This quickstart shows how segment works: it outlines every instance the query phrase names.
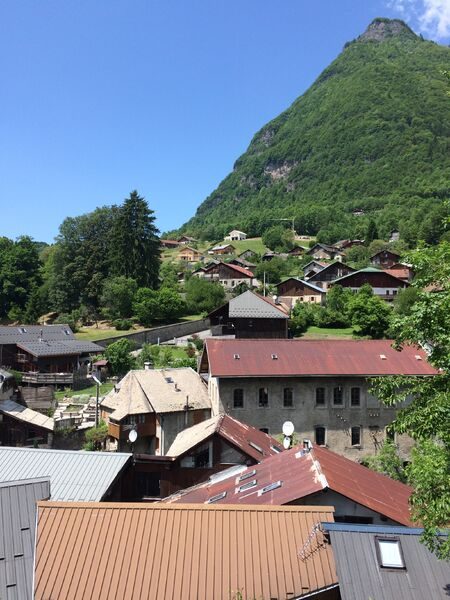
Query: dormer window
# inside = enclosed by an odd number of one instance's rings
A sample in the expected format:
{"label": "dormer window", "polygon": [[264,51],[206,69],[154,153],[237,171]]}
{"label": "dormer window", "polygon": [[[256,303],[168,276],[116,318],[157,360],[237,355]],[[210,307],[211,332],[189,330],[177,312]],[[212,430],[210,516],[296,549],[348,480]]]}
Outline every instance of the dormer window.
{"label": "dormer window", "polygon": [[375,539],[377,547],[377,554],[380,567],[391,569],[406,569],[400,541],[398,538],[385,538],[377,536]]}
{"label": "dormer window", "polygon": [[19,333],[23,334],[27,333],[27,332],[26,328],[22,327],[20,327],[18,328],[19,332]]}

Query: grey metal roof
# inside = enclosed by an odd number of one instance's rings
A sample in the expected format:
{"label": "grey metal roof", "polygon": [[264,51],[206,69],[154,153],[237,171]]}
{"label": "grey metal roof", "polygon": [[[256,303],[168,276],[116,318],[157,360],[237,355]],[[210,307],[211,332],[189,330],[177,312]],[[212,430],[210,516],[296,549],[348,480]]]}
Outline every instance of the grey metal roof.
{"label": "grey metal roof", "polygon": [[281,308],[275,305],[269,300],[258,295],[249,290],[229,301],[229,318],[263,318],[288,319],[287,313]]}
{"label": "grey metal roof", "polygon": [[41,478],[14,482],[0,483],[0,599],[5,600],[31,600],[33,575],[36,520],[36,501],[48,499],[50,495],[50,482],[48,478]]}
{"label": "grey metal roof", "polygon": [[277,287],[290,280],[293,280],[298,282],[309,288],[322,294],[326,294],[325,290],[313,284],[308,281],[295,277],[290,277],[275,285]]}
{"label": "grey metal roof", "polygon": [[[359,600],[372,597],[377,600],[403,600],[448,599],[450,588],[450,563],[438,560],[420,541],[421,529],[397,527],[351,525],[342,523],[322,524],[329,532],[337,569],[340,591],[342,600]],[[376,549],[376,536],[399,539],[406,569],[391,569],[380,567]]]}
{"label": "grey metal roof", "polygon": [[30,342],[37,341],[41,338],[47,341],[54,341],[76,339],[68,324],[62,324],[60,325],[30,325],[8,326],[0,326],[0,344],[14,344],[20,342]]}
{"label": "grey metal roof", "polygon": [[20,404],[10,399],[0,401],[0,413],[5,414],[13,418],[27,423],[34,426],[43,428],[49,431],[54,431],[54,419]]}
{"label": "grey metal roof", "polygon": [[0,481],[12,481],[40,477],[50,477],[51,485],[51,499],[57,501],[101,501],[105,496],[119,474],[130,460],[132,455],[127,453],[116,453],[96,452],[0,447]]}
{"label": "grey metal roof", "polygon": [[84,353],[100,353],[104,352],[104,348],[92,342],[73,340],[67,339],[69,340],[57,341],[50,341],[22,342],[20,341],[16,342],[19,348],[37,357],[50,356],[59,356],[64,355],[71,356],[77,356]]}

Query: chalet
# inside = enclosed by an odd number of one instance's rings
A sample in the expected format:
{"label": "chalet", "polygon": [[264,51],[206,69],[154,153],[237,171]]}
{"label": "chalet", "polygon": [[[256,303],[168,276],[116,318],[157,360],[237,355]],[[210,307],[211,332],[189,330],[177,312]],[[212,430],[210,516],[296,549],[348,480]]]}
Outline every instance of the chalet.
{"label": "chalet", "polygon": [[298,302],[322,304],[324,303],[326,292],[320,287],[312,283],[294,277],[290,277],[276,285],[278,297],[279,297],[281,301],[287,303],[291,308]]}
{"label": "chalet", "polygon": [[180,242],[176,240],[162,239],[160,239],[160,243],[161,247],[168,249],[178,248],[180,246]]}
{"label": "chalet", "polygon": [[186,235],[184,235],[177,239],[178,244],[187,245],[197,242],[197,239],[194,238]]}
{"label": "chalet", "polygon": [[334,247],[338,248],[339,250],[344,251],[349,249],[355,246],[363,246],[364,244],[364,240],[360,240],[356,239],[352,240],[347,239],[345,240],[340,240],[334,244]]}
{"label": "chalet", "polygon": [[[228,504],[247,505],[263,503],[273,505],[306,505],[318,507],[331,504],[335,509],[335,521],[383,525],[387,523],[406,527],[411,526],[409,499],[412,492],[412,488],[317,445],[313,445],[306,439],[304,446],[299,446],[265,459],[259,464],[242,471],[235,477],[223,477],[221,481],[203,483],[192,489],[181,491],[165,499],[163,503],[207,503],[211,497],[218,497],[217,504],[224,506]],[[252,480],[254,485],[240,490],[238,483]],[[260,491],[272,486],[262,499]]]}
{"label": "chalet", "polygon": [[248,270],[252,270],[252,269],[256,268],[256,264],[252,263],[244,258],[236,257],[231,260],[228,264],[233,264],[244,268]]}
{"label": "chalet", "polygon": [[[207,505],[186,506],[157,503],[126,504],[65,503],[37,502],[36,553],[34,563],[34,600],[108,600],[112,599],[147,600],[179,599],[188,600],[217,600],[245,598],[337,600],[339,596],[335,565],[331,548],[320,530],[320,523],[333,521],[333,507],[280,506],[219,506],[212,501]],[[307,553],[299,559],[302,548]]]}
{"label": "chalet", "polygon": [[231,244],[221,244],[223,245],[219,245],[215,246],[208,251],[208,254],[219,255],[223,255],[234,254],[236,250],[235,246]]}
{"label": "chalet", "polygon": [[351,273],[333,281],[330,285],[338,285],[349,288],[356,293],[363,285],[369,284],[372,288],[374,294],[386,301],[391,302],[393,301],[399,290],[409,286],[409,283],[383,270],[372,267],[368,267]]}
{"label": "chalet", "polygon": [[318,272],[327,266],[328,263],[321,261],[313,260],[308,263],[303,267],[303,271],[304,275],[303,279],[307,280],[314,274]]}
{"label": "chalet", "polygon": [[254,260],[258,257],[258,254],[252,250],[250,249],[246,249],[238,255],[238,258],[244,259],[249,260],[247,259]]}
{"label": "chalet", "polygon": [[178,433],[183,429],[211,417],[210,403],[206,387],[195,371],[189,368],[171,368],[154,370],[147,369],[130,371],[115,388],[104,399],[101,404],[101,415],[108,425],[108,446],[110,450],[130,449],[129,436],[131,429],[136,432],[137,438],[133,444],[133,452],[164,455]]}
{"label": "chalet", "polygon": [[329,245],[321,243],[316,243],[313,247],[306,251],[306,254],[317,260],[331,260],[342,261],[345,254],[334,246]]}
{"label": "chalet", "polygon": [[[399,527],[384,524],[380,526],[345,523],[324,523],[323,528],[327,535],[335,557],[341,598],[345,600],[354,600],[374,598],[382,600],[398,600],[402,598],[413,600],[436,599],[447,600],[449,595],[449,561],[441,560],[426,547],[421,538],[423,529]],[[441,533],[441,540],[445,542],[449,531]]]}
{"label": "chalet", "polygon": [[373,255],[370,259],[371,264],[377,266],[384,268],[391,268],[392,266],[400,261],[400,255],[396,253],[386,249],[380,251]]}
{"label": "chalet", "polygon": [[247,239],[247,234],[241,231],[237,230],[233,230],[223,239],[231,241],[241,241]]}
{"label": "chalet", "polygon": [[287,252],[288,256],[302,256],[304,255],[306,251],[304,247],[300,246],[295,246]]}
{"label": "chalet", "polygon": [[391,231],[389,239],[389,243],[391,243],[396,242],[400,240],[400,232],[396,229],[395,229]]}
{"label": "chalet", "polygon": [[276,303],[251,291],[246,291],[210,313],[208,316],[211,326],[212,335],[233,335],[237,338],[288,338],[288,311],[280,303]]}
{"label": "chalet", "polygon": [[414,277],[414,272],[410,266],[402,263],[396,263],[389,268],[383,269],[388,273],[404,281],[411,282]]}
{"label": "chalet", "polygon": [[352,212],[353,216],[363,216],[365,213],[365,211],[361,208],[355,208]]}
{"label": "chalet", "polygon": [[253,272],[234,264],[219,262],[208,265],[203,273],[197,275],[211,281],[216,281],[218,282],[227,289],[233,288],[243,283],[247,284],[250,288],[257,284]]}
{"label": "chalet", "polygon": [[0,364],[23,373],[22,380],[27,383],[47,385],[51,384],[56,385],[60,384],[69,385],[73,384],[74,375],[86,374],[86,366],[92,354],[102,353],[104,349],[95,343],[77,340],[68,325],[22,325],[18,326],[0,326]]}
{"label": "chalet", "polygon": [[47,416],[25,406],[14,399],[5,399],[0,401],[0,444],[7,446],[42,446],[51,447],[53,440],[54,422],[53,418]]}
{"label": "chalet", "polygon": [[[273,435],[280,432],[284,421],[291,420],[299,437],[310,439],[354,460],[376,453],[388,434],[387,428],[395,418],[396,408],[382,404],[371,392],[368,378],[389,375],[434,376],[438,373],[427,361],[427,353],[412,346],[405,346],[401,352],[393,349],[391,340],[295,340],[218,339],[210,338],[206,341],[198,371],[207,381],[213,415],[226,413]],[[398,436],[397,440],[402,456],[407,458],[412,442],[407,436]]]}
{"label": "chalet", "polygon": [[275,258],[281,258],[285,259],[289,256],[288,255],[287,253],[282,253],[274,252],[270,250],[268,250],[261,256],[261,260],[264,262],[268,262],[274,259]]}
{"label": "chalet", "polygon": [[312,284],[326,291],[331,283],[336,280],[355,271],[356,270],[342,262],[335,262],[330,264],[329,264],[321,270],[310,276],[307,280],[309,284]]}
{"label": "chalet", "polygon": [[190,263],[195,263],[200,261],[204,258],[201,252],[189,246],[185,246],[177,255],[178,260],[183,261]]}

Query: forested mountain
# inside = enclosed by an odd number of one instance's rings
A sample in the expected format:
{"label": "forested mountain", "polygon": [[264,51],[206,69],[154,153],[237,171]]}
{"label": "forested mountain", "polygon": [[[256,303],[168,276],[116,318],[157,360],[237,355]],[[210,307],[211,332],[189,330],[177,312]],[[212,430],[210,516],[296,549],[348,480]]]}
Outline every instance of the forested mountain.
{"label": "forested mountain", "polygon": [[[233,170],[200,206],[196,214],[181,230],[208,239],[220,238],[227,230],[236,227],[256,236],[273,223],[270,219],[296,216],[296,231],[307,234],[319,234],[319,239],[327,242],[365,234],[369,220],[375,220],[380,236],[385,238],[394,227],[399,229],[403,240],[413,246],[420,238],[434,244],[442,233],[443,199],[450,197],[450,99],[447,92],[450,84],[443,71],[450,70],[450,49],[422,39],[400,20],[376,19],[359,38],[346,44],[341,54],[325,69],[312,86],[283,113],[263,127],[254,137],[248,149],[236,162]],[[364,216],[354,216],[353,209],[363,209]]]}

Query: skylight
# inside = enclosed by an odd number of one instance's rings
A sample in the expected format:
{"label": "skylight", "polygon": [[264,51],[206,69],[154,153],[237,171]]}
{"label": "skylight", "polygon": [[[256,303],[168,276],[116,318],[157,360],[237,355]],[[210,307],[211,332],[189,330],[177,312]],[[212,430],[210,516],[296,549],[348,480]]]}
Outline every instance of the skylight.
{"label": "skylight", "polygon": [[282,486],[282,481],[276,481],[278,482],[274,482],[264,487],[258,492],[258,496],[260,496],[264,494],[274,490]]}
{"label": "skylight", "polygon": [[378,551],[380,562],[380,566],[386,568],[401,569],[405,568],[401,547],[399,539],[391,538],[376,538],[378,545]]}
{"label": "skylight", "polygon": [[241,482],[254,476],[255,474],[256,476],[256,469],[253,469],[253,470],[240,476],[237,480],[237,482]]}
{"label": "skylight", "polygon": [[271,445],[271,449],[275,452],[278,453],[282,452],[281,448]]}
{"label": "skylight", "polygon": [[263,452],[262,448],[253,442],[252,441],[248,441],[249,445],[261,454],[263,454]]}
{"label": "skylight", "polygon": [[214,503],[226,497],[227,493],[226,491],[216,495],[209,498],[206,503]]}
{"label": "skylight", "polygon": [[240,486],[236,489],[236,493],[242,492],[252,488],[253,486],[254,488],[257,484],[257,480],[255,479],[253,480]]}
{"label": "skylight", "polygon": [[18,329],[21,334],[27,333],[27,330],[23,327],[19,327]]}
{"label": "skylight", "polygon": [[241,359],[240,358],[240,355],[238,354],[234,354],[233,358],[237,360]]}

